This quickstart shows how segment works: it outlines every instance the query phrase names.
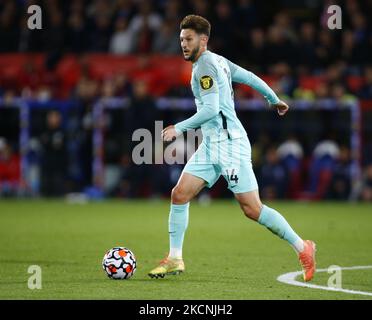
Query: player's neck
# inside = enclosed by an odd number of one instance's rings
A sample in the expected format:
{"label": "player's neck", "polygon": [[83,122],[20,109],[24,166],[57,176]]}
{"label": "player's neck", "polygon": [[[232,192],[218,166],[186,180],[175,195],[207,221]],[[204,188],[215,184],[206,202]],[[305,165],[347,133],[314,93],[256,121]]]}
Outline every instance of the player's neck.
{"label": "player's neck", "polygon": [[205,47],[201,48],[201,49],[197,55],[195,59],[192,63],[193,63],[197,62],[199,58],[203,53],[207,51],[207,47]]}

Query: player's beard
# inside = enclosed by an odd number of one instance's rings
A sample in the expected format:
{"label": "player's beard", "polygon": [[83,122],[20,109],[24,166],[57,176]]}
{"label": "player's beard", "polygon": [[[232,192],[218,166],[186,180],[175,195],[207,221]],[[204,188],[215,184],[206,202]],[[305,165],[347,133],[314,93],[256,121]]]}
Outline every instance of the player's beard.
{"label": "player's beard", "polygon": [[188,58],[184,57],[185,60],[188,61],[194,62],[199,51],[200,47],[199,45],[198,47],[197,47],[193,50],[192,51]]}

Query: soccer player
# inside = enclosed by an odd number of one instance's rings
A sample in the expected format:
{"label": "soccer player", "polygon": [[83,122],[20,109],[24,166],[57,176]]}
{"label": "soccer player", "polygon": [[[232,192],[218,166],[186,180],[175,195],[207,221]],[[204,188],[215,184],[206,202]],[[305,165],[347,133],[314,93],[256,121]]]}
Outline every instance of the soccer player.
{"label": "soccer player", "polygon": [[153,278],[164,277],[165,275],[178,274],[185,270],[182,254],[183,241],[189,218],[189,202],[206,186],[211,188],[221,175],[227,180],[228,187],[234,194],[242,210],[246,216],[264,226],[280,238],[286,240],[296,251],[304,272],[303,276],[305,281],[311,280],[315,271],[315,242],[308,240],[302,240],[291,227],[283,216],[274,209],[262,204],[259,195],[257,182],[252,168],[251,157],[251,146],[245,130],[237,117],[234,107],[232,81],[245,84],[255,89],[263,95],[271,107],[276,109],[280,116],[285,115],[289,108],[287,104],[279,99],[269,86],[260,78],[223,57],[206,49],[211,29],[210,23],[204,18],[196,15],[187,15],[180,24],[180,38],[181,46],[185,60],[192,62],[192,77],[191,84],[197,108],[197,112],[189,118],[176,124],[166,127],[162,132],[163,141],[171,141],[187,130],[201,127],[203,135],[203,141],[185,166],[177,184],[172,190],[169,220],[169,230],[170,248],[169,255],[161,261],[159,266],[149,272],[149,276]]}

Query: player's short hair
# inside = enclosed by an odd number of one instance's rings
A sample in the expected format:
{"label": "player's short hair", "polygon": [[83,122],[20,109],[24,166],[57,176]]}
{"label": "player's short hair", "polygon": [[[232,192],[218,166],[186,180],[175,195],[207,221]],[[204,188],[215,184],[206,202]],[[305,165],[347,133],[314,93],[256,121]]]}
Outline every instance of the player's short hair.
{"label": "player's short hair", "polygon": [[210,35],[211,25],[208,20],[201,16],[197,15],[187,15],[182,21],[180,24],[180,30],[186,29],[190,29],[194,30],[198,35],[203,34],[208,36],[209,37]]}

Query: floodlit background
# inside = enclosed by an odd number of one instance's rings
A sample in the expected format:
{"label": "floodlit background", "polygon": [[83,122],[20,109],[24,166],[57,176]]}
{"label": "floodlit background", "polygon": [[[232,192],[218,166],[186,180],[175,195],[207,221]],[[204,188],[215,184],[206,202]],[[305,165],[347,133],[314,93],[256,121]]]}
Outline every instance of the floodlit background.
{"label": "floodlit background", "polygon": [[[192,94],[189,86],[191,65],[182,59],[179,43],[179,23],[186,14],[195,13],[207,17],[213,25],[209,48],[259,75],[292,107],[285,119],[270,111],[260,95],[246,86],[235,85],[237,112],[247,131],[253,147],[254,168],[258,178],[262,197],[269,199],[285,198],[302,199],[372,200],[372,63],[371,58],[372,38],[369,18],[372,14],[372,1],[260,1],[248,0],[226,1],[195,1],[163,0],[155,1],[121,0],[27,1],[1,0],[0,5],[0,192],[3,197],[26,196],[62,196],[68,194],[79,194],[89,198],[116,197],[124,198],[143,197],[167,197],[181,172],[183,165],[134,165],[132,159],[132,150],[135,143],[130,141],[134,129],[145,128],[154,133],[154,120],[164,120],[164,127],[186,118],[195,112]],[[327,26],[327,6],[337,3],[342,7],[342,30],[330,30]],[[29,30],[27,9],[32,3],[42,7],[42,30]],[[214,197],[231,197],[222,178],[208,195]]]}

